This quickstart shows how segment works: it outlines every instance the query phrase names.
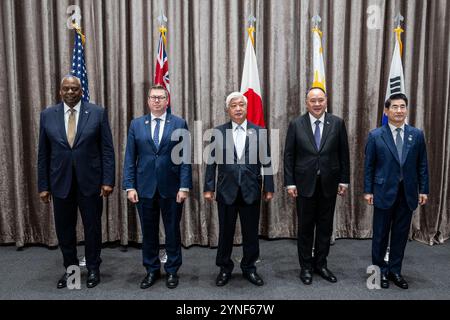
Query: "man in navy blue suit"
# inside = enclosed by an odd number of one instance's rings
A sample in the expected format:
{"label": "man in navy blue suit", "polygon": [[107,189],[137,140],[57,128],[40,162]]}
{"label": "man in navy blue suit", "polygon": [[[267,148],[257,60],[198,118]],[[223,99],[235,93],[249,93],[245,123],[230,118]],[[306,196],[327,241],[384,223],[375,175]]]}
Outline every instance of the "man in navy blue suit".
{"label": "man in navy blue suit", "polygon": [[[47,108],[41,112],[38,159],[38,186],[40,198],[45,203],[49,203],[53,196],[55,226],[59,245],[63,255],[65,269],[70,266],[79,264],[76,247],[77,242],[76,238],[77,210],[80,210],[84,228],[86,265],[88,270],[87,287],[91,288],[96,286],[100,281],[100,258],[102,239],[101,218],[103,206],[103,197],[109,196],[113,190],[115,179],[115,166],[113,142],[106,109],[93,104],[81,101],[82,91],[80,80],[76,77],[70,75],[63,78],[60,89],[60,95],[63,102]],[[70,275],[66,272],[58,282],[57,288],[63,288],[67,286],[67,280]]]}
{"label": "man in navy blue suit", "polygon": [[[189,134],[187,124],[185,120],[166,112],[168,101],[168,94],[165,88],[159,85],[154,85],[149,91],[147,103],[150,113],[133,120],[130,125],[126,149],[124,166],[123,189],[127,191],[127,197],[131,202],[136,204],[139,214],[143,239],[142,247],[143,263],[147,273],[140,286],[143,290],[153,285],[160,276],[159,241],[159,217],[161,212],[165,229],[167,260],[164,266],[166,273],[166,287],[175,288],[178,284],[178,277],[177,272],[182,263],[180,224],[183,203],[187,197],[192,186],[192,174],[190,160]],[[181,145],[180,151],[176,152]]]}
{"label": "man in navy blue suit", "polygon": [[[407,112],[408,98],[402,93],[392,95],[386,102],[384,111],[388,118],[388,123],[379,128],[372,130],[369,134],[365,151],[364,197],[368,204],[374,206],[372,252],[372,263],[381,269],[381,288],[389,288],[389,280],[402,289],[408,289],[408,284],[401,274],[402,262],[410,228],[413,211],[420,205],[426,204],[429,190],[426,146],[423,132],[405,123]],[[390,251],[388,264],[384,260],[389,238],[390,233]]]}

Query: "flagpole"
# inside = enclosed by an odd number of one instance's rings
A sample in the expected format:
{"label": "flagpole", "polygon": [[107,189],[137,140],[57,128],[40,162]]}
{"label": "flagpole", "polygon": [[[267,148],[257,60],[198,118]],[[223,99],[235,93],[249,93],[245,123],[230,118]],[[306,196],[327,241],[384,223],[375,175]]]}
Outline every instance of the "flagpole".
{"label": "flagpole", "polygon": [[323,57],[322,36],[323,34],[319,27],[322,18],[318,15],[314,15],[311,20],[313,25],[312,31],[313,35],[313,80],[312,87],[316,87],[321,88],[326,93],[326,85],[325,68],[324,64]]}

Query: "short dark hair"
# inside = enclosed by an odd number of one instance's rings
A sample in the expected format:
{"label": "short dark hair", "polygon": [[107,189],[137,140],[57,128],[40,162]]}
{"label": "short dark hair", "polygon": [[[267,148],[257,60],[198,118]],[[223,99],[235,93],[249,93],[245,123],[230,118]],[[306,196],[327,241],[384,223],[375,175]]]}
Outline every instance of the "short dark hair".
{"label": "short dark hair", "polygon": [[306,100],[309,93],[311,91],[315,89],[318,89],[322,91],[325,95],[327,98],[327,94],[323,88],[319,87],[310,87],[306,92],[305,96],[305,100]]}
{"label": "short dark hair", "polygon": [[167,90],[163,85],[159,84],[153,84],[148,91],[148,97],[150,97],[150,94],[151,90],[164,90],[166,99],[168,96],[168,92]]}
{"label": "short dark hair", "polygon": [[394,93],[396,94],[392,94],[385,102],[385,108],[389,108],[392,100],[398,100],[400,99],[405,101],[406,106],[408,106],[408,99],[406,95],[402,93]]}

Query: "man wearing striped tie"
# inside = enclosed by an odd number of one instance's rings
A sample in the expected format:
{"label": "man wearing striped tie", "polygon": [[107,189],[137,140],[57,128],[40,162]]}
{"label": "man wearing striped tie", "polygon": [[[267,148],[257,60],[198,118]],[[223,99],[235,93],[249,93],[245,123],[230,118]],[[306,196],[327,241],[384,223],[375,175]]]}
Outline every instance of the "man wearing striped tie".
{"label": "man wearing striped tie", "polygon": [[[381,288],[389,288],[389,280],[402,289],[408,289],[408,284],[401,274],[402,262],[410,228],[413,211],[420,205],[426,204],[429,190],[427,156],[424,135],[422,131],[405,123],[407,114],[408,98],[402,93],[392,94],[385,104],[384,111],[388,119],[388,123],[379,128],[372,130],[369,134],[365,150],[364,197],[368,204],[374,206],[373,223],[372,258],[372,264],[378,266],[381,272]],[[384,260],[390,234],[390,247],[389,262]]]}

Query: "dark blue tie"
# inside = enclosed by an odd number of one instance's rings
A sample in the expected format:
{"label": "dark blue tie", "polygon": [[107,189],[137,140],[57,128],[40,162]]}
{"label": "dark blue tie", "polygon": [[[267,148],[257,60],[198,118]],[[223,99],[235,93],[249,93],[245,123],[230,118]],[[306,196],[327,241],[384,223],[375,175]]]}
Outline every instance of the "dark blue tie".
{"label": "dark blue tie", "polygon": [[161,119],[159,118],[155,118],[156,124],[153,135],[153,140],[156,147],[158,150],[159,144],[159,139],[160,123]]}
{"label": "dark blue tie", "polygon": [[320,147],[320,142],[321,138],[320,133],[320,126],[319,126],[321,122],[320,120],[317,120],[314,122],[316,126],[315,127],[314,135],[316,146],[318,151]]}

